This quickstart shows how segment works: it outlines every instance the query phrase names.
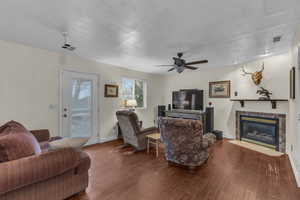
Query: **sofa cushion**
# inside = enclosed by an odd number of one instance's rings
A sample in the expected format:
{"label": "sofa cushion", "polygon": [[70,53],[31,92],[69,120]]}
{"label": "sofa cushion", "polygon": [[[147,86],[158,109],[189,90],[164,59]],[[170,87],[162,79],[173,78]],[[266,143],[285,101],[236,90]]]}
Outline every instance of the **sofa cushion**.
{"label": "sofa cushion", "polygon": [[80,138],[65,138],[58,140],[53,141],[49,143],[49,148],[50,150],[54,150],[68,148],[79,148],[81,147],[88,142],[89,138],[87,137],[84,137]]}
{"label": "sofa cushion", "polygon": [[17,122],[11,121],[0,127],[0,162],[4,162],[14,160],[25,157],[33,155],[37,155],[41,153],[41,149],[39,144],[35,137],[22,125]]}

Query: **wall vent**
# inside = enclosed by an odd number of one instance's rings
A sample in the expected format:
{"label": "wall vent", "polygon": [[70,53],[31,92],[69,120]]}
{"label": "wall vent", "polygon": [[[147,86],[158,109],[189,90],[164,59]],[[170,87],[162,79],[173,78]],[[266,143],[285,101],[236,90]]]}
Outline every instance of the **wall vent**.
{"label": "wall vent", "polygon": [[282,36],[277,36],[273,38],[273,43],[276,43],[281,41]]}

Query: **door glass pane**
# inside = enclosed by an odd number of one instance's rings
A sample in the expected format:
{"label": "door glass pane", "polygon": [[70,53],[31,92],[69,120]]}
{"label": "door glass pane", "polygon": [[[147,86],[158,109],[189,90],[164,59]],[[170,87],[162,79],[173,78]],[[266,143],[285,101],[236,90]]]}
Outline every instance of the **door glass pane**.
{"label": "door glass pane", "polygon": [[135,80],[135,98],[137,102],[137,107],[144,107],[144,82],[140,80]]}
{"label": "door glass pane", "polygon": [[90,137],[92,134],[92,81],[90,80],[73,79],[72,82],[72,96],[70,117],[71,123],[71,137]]}

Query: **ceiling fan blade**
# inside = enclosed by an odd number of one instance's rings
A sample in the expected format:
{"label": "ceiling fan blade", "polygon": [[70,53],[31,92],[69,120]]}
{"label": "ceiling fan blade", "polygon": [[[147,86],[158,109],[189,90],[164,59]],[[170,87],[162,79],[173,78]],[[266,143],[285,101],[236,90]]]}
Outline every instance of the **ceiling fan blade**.
{"label": "ceiling fan blade", "polygon": [[186,65],[192,65],[199,64],[208,63],[208,60],[200,60],[202,61],[197,61],[186,63]]}
{"label": "ceiling fan blade", "polygon": [[185,65],[185,68],[193,70],[197,70],[199,68],[197,67]]}
{"label": "ceiling fan blade", "polygon": [[176,68],[172,68],[167,71],[170,72],[174,70]]}
{"label": "ceiling fan blade", "polygon": [[173,66],[175,65],[156,65],[156,67],[168,67]]}

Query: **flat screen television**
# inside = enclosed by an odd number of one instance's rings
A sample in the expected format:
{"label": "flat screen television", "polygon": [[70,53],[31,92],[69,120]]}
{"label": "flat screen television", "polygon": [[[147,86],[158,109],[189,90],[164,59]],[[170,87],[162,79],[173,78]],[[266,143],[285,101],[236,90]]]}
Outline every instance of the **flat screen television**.
{"label": "flat screen television", "polygon": [[191,89],[184,89],[186,90],[174,91],[172,94],[172,108],[175,109],[194,110],[203,110],[203,90]]}

